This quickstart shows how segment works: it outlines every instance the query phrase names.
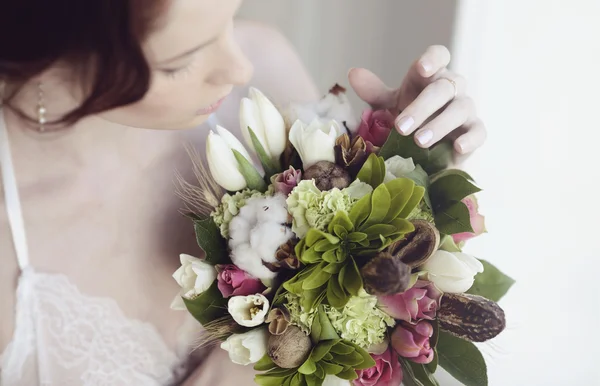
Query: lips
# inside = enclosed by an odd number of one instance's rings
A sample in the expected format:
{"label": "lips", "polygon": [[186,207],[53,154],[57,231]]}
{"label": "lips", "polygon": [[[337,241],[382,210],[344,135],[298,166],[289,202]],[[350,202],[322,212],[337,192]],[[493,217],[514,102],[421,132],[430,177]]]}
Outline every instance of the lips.
{"label": "lips", "polygon": [[219,100],[211,105],[202,109],[198,110],[197,114],[200,115],[207,115],[211,114],[217,110],[218,110],[221,105],[225,99],[225,97]]}

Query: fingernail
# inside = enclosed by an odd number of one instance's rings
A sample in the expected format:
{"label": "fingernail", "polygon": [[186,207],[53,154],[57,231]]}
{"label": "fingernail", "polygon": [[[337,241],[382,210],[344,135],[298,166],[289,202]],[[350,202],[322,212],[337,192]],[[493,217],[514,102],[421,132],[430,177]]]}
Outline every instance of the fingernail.
{"label": "fingernail", "polygon": [[429,74],[432,69],[432,65],[427,62],[420,62],[420,64],[422,68],[426,74]]}
{"label": "fingernail", "polygon": [[397,120],[396,122],[396,126],[399,131],[403,134],[408,134],[414,123],[414,119],[412,117],[408,116]]}
{"label": "fingernail", "polygon": [[348,70],[347,75],[351,74],[349,73],[352,72],[355,68],[356,67],[352,67]]}
{"label": "fingernail", "polygon": [[468,141],[460,138],[455,141],[455,149],[458,153],[463,154],[467,153],[469,150],[469,146]]}
{"label": "fingernail", "polygon": [[433,138],[433,132],[430,130],[424,130],[416,135],[416,138],[419,143],[424,146],[428,144]]}

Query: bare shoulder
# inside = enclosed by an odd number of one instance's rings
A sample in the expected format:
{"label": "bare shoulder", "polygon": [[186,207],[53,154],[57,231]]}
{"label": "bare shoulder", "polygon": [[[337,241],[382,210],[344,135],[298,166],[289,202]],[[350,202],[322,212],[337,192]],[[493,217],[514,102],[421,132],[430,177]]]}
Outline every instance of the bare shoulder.
{"label": "bare shoulder", "polygon": [[302,102],[315,100],[319,96],[319,92],[306,68],[291,42],[276,28],[262,23],[245,20],[237,20],[235,26],[236,37],[244,52],[255,66],[255,72],[251,84],[262,89],[280,103],[286,103],[291,101]]}

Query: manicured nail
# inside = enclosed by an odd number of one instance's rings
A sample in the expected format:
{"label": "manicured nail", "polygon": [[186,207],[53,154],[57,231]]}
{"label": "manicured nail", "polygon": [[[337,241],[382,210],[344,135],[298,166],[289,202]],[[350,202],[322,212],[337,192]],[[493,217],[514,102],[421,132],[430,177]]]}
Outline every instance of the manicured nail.
{"label": "manicured nail", "polygon": [[455,141],[455,149],[458,153],[462,154],[466,154],[469,150],[469,144],[467,140],[460,138]]}
{"label": "manicured nail", "polygon": [[430,130],[424,130],[416,135],[416,138],[419,143],[424,146],[428,144],[433,138],[433,132]]}
{"label": "manicured nail", "polygon": [[412,117],[408,116],[397,120],[396,122],[396,126],[397,128],[400,132],[401,133],[405,135],[409,133],[414,123],[414,119]]}
{"label": "manicured nail", "polygon": [[431,64],[430,64],[427,62],[420,62],[420,64],[425,73],[428,74],[431,72],[432,68]]}

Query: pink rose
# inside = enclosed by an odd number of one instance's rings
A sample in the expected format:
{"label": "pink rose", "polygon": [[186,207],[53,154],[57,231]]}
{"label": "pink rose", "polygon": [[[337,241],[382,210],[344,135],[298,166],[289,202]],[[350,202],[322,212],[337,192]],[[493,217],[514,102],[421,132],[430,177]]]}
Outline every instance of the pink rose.
{"label": "pink rose", "polygon": [[484,216],[478,213],[478,204],[475,195],[471,195],[462,200],[462,201],[468,208],[470,216],[470,222],[474,232],[467,232],[455,234],[452,236],[455,243],[458,244],[480,235],[486,231],[485,227]]}
{"label": "pink rose", "polygon": [[418,280],[413,287],[402,293],[389,296],[382,296],[378,297],[378,302],[382,310],[397,320],[402,320],[414,324],[422,319],[433,320],[440,305],[440,301],[442,296],[442,292],[436,288],[434,284],[428,281]]}
{"label": "pink rose", "polygon": [[380,355],[370,354],[376,363],[373,367],[363,370],[357,371],[358,379],[353,381],[354,386],[399,386],[402,381],[403,377],[401,366],[396,353],[390,348]]}
{"label": "pink rose", "polygon": [[292,190],[296,187],[301,180],[302,174],[300,170],[295,170],[291,165],[289,169],[281,173],[275,175],[270,179],[273,184],[276,192],[282,193],[286,195],[286,196],[290,194]]}
{"label": "pink rose", "polygon": [[259,279],[253,277],[244,271],[238,268],[237,266],[231,264],[229,265],[216,265],[215,267],[217,271],[217,285],[224,298],[227,298],[233,296],[245,296],[263,292],[266,288]]}
{"label": "pink rose", "polygon": [[361,123],[358,129],[358,134],[366,141],[372,144],[372,145],[380,147],[385,143],[390,133],[391,129],[394,125],[394,116],[387,110],[379,110],[375,111],[371,110],[365,110],[362,115]]}
{"label": "pink rose", "polygon": [[392,334],[391,339],[392,348],[401,356],[409,359],[416,363],[423,364],[428,364],[434,359],[434,351],[431,347],[429,341],[433,334],[433,326],[428,322],[423,320],[414,325],[402,323],[397,325]]}

